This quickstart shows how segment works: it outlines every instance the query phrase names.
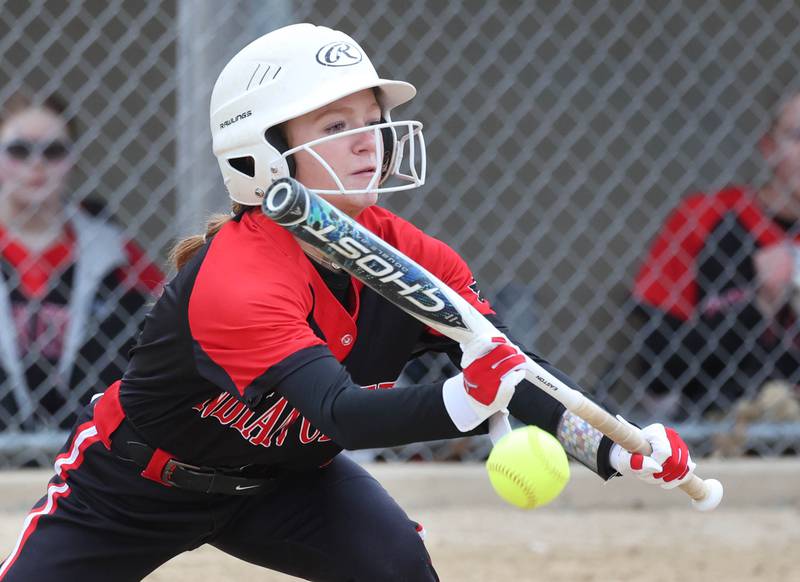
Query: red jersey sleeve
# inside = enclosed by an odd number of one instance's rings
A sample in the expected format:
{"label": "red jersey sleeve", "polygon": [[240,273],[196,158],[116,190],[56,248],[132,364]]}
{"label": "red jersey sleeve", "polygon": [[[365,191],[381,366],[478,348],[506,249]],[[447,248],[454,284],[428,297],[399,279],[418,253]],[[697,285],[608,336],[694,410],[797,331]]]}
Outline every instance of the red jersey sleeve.
{"label": "red jersey sleeve", "polygon": [[754,234],[761,245],[775,244],[783,238],[778,228],[765,218],[750,195],[741,188],[731,187],[711,195],[697,194],[685,198],[668,217],[662,229],[654,240],[648,253],[634,281],[633,295],[637,301],[668,313],[683,321],[688,320],[694,313],[700,294],[697,278],[697,257],[706,245],[708,237],[725,214],[734,213],[738,220]]}
{"label": "red jersey sleeve", "polygon": [[654,240],[641,266],[634,283],[634,297],[640,302],[670,313],[681,320],[690,319],[697,302],[697,285],[694,273],[695,258],[701,249],[707,236],[720,214],[703,194],[688,197],[669,215],[662,228]]}
{"label": "red jersey sleeve", "polygon": [[282,252],[281,245],[285,240],[274,241],[248,232],[248,224],[230,224],[215,237],[199,271],[189,301],[188,312],[191,335],[200,351],[200,357],[206,357],[225,372],[241,395],[268,372],[270,368],[296,352],[315,345],[325,345],[324,341],[315,335],[308,321],[314,302],[313,294],[304,272],[290,256]]}

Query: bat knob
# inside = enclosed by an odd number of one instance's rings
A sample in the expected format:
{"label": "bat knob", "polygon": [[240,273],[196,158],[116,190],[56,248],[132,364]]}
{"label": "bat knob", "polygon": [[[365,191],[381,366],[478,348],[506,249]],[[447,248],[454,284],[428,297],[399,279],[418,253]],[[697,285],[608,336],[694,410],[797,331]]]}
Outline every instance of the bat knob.
{"label": "bat knob", "polygon": [[291,226],[304,221],[307,217],[309,205],[308,200],[308,191],[297,181],[291,178],[283,178],[274,182],[267,191],[261,204],[262,212],[281,226]]}
{"label": "bat knob", "polygon": [[723,498],[723,487],[720,481],[713,479],[706,479],[704,482],[706,495],[702,499],[696,500],[692,500],[692,505],[696,510],[704,512],[710,511],[716,508]]}

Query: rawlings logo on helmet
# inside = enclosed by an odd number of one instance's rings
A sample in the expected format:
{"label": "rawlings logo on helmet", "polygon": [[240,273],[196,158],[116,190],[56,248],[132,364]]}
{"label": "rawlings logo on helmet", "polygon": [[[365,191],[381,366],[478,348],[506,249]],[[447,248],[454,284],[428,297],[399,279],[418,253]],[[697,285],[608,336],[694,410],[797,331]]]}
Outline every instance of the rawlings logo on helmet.
{"label": "rawlings logo on helmet", "polygon": [[316,58],[319,63],[325,66],[329,66],[338,67],[355,65],[362,61],[362,55],[357,47],[349,43],[342,41],[338,41],[324,46],[317,52]]}

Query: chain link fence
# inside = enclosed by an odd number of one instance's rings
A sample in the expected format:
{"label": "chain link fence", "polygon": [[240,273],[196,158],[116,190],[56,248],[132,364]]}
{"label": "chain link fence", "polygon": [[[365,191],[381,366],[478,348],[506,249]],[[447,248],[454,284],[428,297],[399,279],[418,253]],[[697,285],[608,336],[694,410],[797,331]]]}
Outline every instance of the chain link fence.
{"label": "chain link fence", "polygon": [[[656,324],[645,316],[632,295],[636,277],[669,213],[691,191],[715,192],[732,183],[758,187],[771,177],[757,149],[781,98],[796,90],[800,57],[800,6],[793,0],[769,0],[728,3],[719,0],[647,1],[600,0],[397,2],[349,1],[98,1],[0,0],[0,104],[20,89],[63,95],[79,128],[67,198],[117,226],[167,272],[166,251],[178,236],[199,230],[207,214],[228,204],[211,152],[207,115],[211,85],[226,61],[247,42],[276,27],[303,20],[342,29],[361,42],[381,74],[415,83],[420,94],[395,116],[423,120],[429,157],[429,181],[420,191],[385,197],[384,204],[461,252],[517,337],[578,380],[597,400],[642,424],[657,415],[677,423],[699,453],[776,455],[795,451],[800,439],[794,372],[761,392],[769,373],[748,375],[744,393],[730,394],[723,381],[697,364],[701,355],[681,344],[670,357],[683,361],[685,377],[675,378],[646,338]],[[14,407],[1,414],[0,454],[7,466],[46,462],[62,439],[67,410],[29,431]],[[486,438],[371,452],[385,459],[475,459],[487,454]],[[113,335],[93,327],[86,332],[111,348],[130,340],[147,307],[137,306]],[[449,372],[447,361],[427,357],[407,368],[401,382],[433,379]],[[78,388],[65,392],[66,407],[75,406],[104,385],[90,373]],[[689,375],[704,387],[700,399],[680,396]],[[0,399],[13,399],[20,389],[5,375],[0,387]],[[756,327],[742,331],[738,346],[753,344]],[[708,327],[703,346],[720,344],[714,328]],[[666,395],[651,390],[655,377],[668,389]],[[13,340],[13,329],[3,329],[3,346]],[[22,357],[30,364],[41,344]],[[8,285],[17,285],[12,271],[6,271]]]}

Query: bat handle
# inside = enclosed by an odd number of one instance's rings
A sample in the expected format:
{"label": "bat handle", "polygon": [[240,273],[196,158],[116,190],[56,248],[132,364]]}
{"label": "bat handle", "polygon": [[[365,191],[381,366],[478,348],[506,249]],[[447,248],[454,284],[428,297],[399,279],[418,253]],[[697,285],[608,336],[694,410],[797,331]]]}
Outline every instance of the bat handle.
{"label": "bat handle", "polygon": [[[569,389],[571,393],[562,392],[561,397],[568,401],[562,400],[570,411],[577,415],[628,451],[648,455],[652,453],[651,447],[637,427],[621,421],[579,392]],[[692,506],[699,511],[710,511],[717,507],[723,498],[723,486],[717,479],[708,479],[704,480],[696,475],[693,475],[678,487],[692,498]]]}

